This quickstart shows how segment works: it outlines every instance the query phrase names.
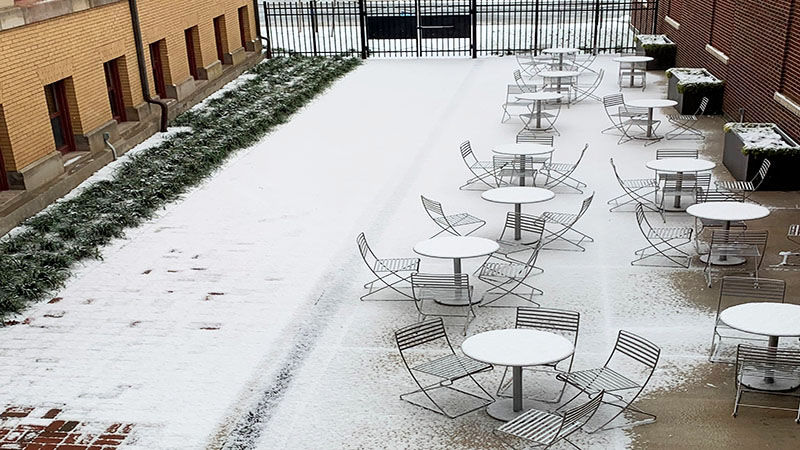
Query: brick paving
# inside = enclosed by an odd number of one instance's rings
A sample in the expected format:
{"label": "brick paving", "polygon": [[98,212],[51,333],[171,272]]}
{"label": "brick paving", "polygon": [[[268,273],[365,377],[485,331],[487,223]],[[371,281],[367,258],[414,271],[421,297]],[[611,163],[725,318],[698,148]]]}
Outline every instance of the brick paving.
{"label": "brick paving", "polygon": [[63,414],[60,408],[37,408],[28,406],[6,405],[0,416],[0,450],[112,450],[122,445],[130,435],[134,428],[134,424],[119,423],[103,424],[75,420],[67,414]]}

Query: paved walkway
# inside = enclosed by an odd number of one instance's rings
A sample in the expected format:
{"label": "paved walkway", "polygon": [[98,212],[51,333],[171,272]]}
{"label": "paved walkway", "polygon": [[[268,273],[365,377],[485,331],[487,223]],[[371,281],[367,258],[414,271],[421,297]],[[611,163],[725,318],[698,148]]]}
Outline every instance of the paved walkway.
{"label": "paved walkway", "polygon": [[[501,102],[515,64],[512,58],[477,59],[369,61],[259,144],[237,156],[205,184],[103,252],[104,260],[86,264],[56,297],[27,311],[20,324],[0,330],[0,404],[15,408],[36,408],[28,423],[47,428],[62,418],[111,433],[116,425],[129,432],[122,443],[130,448],[217,448],[225,443],[234,448],[492,448],[500,445],[490,431],[498,424],[481,411],[451,422],[397,400],[397,395],[412,388],[394,347],[392,330],[417,320],[413,304],[357,301],[367,276],[355,248],[354,237],[363,230],[379,255],[412,255],[412,245],[436,232],[418,201],[421,193],[442,201],[450,212],[468,211],[490,222],[477,235],[493,237],[499,233],[507,207],[482,201],[478,192],[457,191],[467,174],[456,148],[466,138],[482,159],[489,158],[491,144],[512,142],[520,122],[499,123]],[[646,147],[634,142],[617,147],[615,137],[598,134],[607,121],[598,102],[586,102],[561,112],[556,160],[572,162],[585,142],[591,144],[577,176],[590,184],[584,195],[563,192],[547,204],[525,207],[525,212],[574,211],[593,189],[597,195],[582,227],[597,239],[584,253],[548,251],[538,261],[546,272],[531,281],[544,290],[542,305],[581,311],[582,325],[576,368],[602,364],[620,327],[644,335],[665,349],[652,388],[677,388],[704,364],[714,315],[690,297],[703,286],[700,272],[663,270],[630,267],[633,250],[643,245],[632,214],[608,214],[604,201],[618,194],[607,159],[614,157],[626,177],[650,176],[643,165],[659,146]],[[513,310],[481,308],[469,333],[513,325]],[[586,445],[622,448],[631,443],[631,436],[618,431],[577,438]],[[630,99],[665,95],[664,79],[653,73],[647,91],[624,91]],[[601,58],[609,74],[600,91],[614,91],[615,67],[609,58]],[[424,271],[451,271],[449,262],[423,259]],[[479,378],[490,388],[496,385],[500,373],[496,370]],[[688,217],[670,216],[670,224],[690,223]],[[526,385],[545,390],[553,387],[543,380]],[[466,261],[465,271],[473,271],[479,261]],[[60,411],[51,419],[42,419],[51,409]]]}

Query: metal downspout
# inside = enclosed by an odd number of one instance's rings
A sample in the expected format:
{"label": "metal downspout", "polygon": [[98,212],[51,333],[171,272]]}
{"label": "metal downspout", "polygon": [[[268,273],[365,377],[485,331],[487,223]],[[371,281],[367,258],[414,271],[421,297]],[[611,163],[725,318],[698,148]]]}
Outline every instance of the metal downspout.
{"label": "metal downspout", "polygon": [[140,80],[144,99],[147,103],[159,105],[161,110],[160,131],[167,132],[168,112],[168,107],[166,103],[160,100],[153,99],[150,95],[148,77],[147,77],[143,44],[142,40],[137,1],[135,0],[129,0],[129,6],[136,50]]}

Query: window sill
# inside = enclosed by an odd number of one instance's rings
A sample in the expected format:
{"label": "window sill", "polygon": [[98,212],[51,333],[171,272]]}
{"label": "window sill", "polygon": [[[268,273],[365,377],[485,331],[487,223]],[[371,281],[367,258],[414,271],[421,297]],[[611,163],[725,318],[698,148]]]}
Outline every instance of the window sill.
{"label": "window sill", "polygon": [[726,65],[729,63],[729,57],[722,52],[711,45],[706,43],[705,50],[721,62]]}
{"label": "window sill", "polygon": [[675,29],[678,30],[680,29],[680,23],[668,16],[665,16],[664,21],[666,23]]}
{"label": "window sill", "polygon": [[788,110],[793,114],[800,117],[800,103],[794,101],[785,95],[775,91],[773,98],[776,102]]}

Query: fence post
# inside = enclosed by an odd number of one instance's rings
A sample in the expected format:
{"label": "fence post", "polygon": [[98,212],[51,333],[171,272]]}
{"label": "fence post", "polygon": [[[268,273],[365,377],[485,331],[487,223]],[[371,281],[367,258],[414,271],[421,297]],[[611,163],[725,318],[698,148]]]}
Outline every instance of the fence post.
{"label": "fence post", "polygon": [[471,46],[472,48],[472,57],[473,59],[477,58],[477,9],[477,0],[470,0],[470,10],[472,34]]}
{"label": "fence post", "polygon": [[359,24],[361,40],[361,59],[368,59],[368,50],[366,34],[366,13],[365,0],[358,0],[359,14]]}
{"label": "fence post", "polygon": [[593,39],[593,54],[597,55],[597,51],[599,42],[599,36],[600,14],[600,0],[595,0],[595,12],[594,16]]}
{"label": "fence post", "polygon": [[657,33],[659,6],[659,0],[656,0],[653,12],[652,34],[656,34]]}
{"label": "fence post", "polygon": [[318,28],[317,23],[316,4],[316,0],[311,0],[309,3],[309,11],[311,27],[313,51],[313,55],[316,56],[318,55],[317,30]]}
{"label": "fence post", "polygon": [[540,5],[539,0],[536,0],[535,3],[534,26],[534,45],[533,54],[538,56],[539,46],[539,17]]}
{"label": "fence post", "polygon": [[[266,32],[266,37],[267,44],[266,53],[266,58],[268,59],[272,58],[272,45],[270,31],[268,3],[265,1],[263,2],[264,14],[264,20]],[[256,15],[259,13],[256,11]]]}

